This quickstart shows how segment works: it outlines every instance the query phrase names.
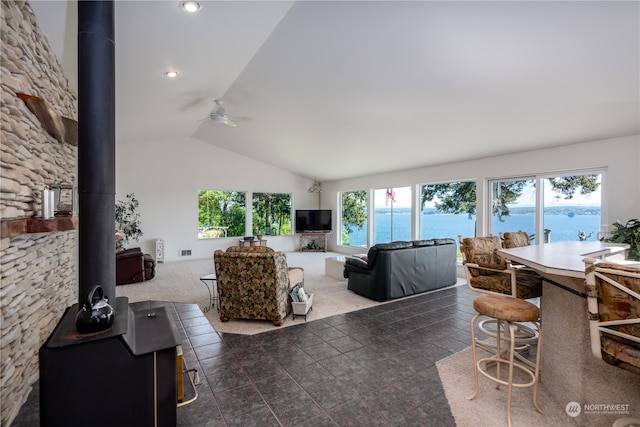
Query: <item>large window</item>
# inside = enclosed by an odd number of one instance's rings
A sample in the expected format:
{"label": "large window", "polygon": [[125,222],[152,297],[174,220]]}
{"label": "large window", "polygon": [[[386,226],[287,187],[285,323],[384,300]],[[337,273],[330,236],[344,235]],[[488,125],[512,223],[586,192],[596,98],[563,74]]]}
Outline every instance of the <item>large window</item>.
{"label": "large window", "polygon": [[245,218],[246,214],[245,199],[245,193],[241,192],[209,190],[198,190],[198,239],[205,239],[241,236],[245,236]]}
{"label": "large window", "polygon": [[359,191],[349,191],[340,193],[340,213],[340,244],[348,246],[367,247],[367,208],[368,198],[366,189]]}
{"label": "large window", "polygon": [[595,171],[579,174],[529,177],[509,180],[490,181],[492,218],[490,232],[495,235],[505,231],[525,231],[539,243],[545,243],[553,241],[562,241],[597,240],[601,225],[601,191],[602,171]]}
{"label": "large window", "polygon": [[252,213],[253,235],[259,234],[275,236],[276,235],[291,235],[292,229],[291,212],[292,206],[290,194],[280,193],[253,193],[253,206]]}
{"label": "large window", "polygon": [[519,179],[491,181],[491,201],[490,205],[492,209],[491,222],[491,233],[498,236],[500,232],[519,231],[525,231],[533,240],[535,237],[536,223],[535,208],[536,204],[535,183],[535,178],[519,178]]}
{"label": "large window", "polygon": [[373,244],[384,243],[401,240],[408,241],[412,240],[411,222],[412,200],[412,194],[411,187],[403,187],[399,188],[392,188],[378,189],[374,191],[374,216],[373,220],[374,240]]}
{"label": "large window", "polygon": [[471,237],[475,236],[476,216],[476,181],[462,181],[421,185],[420,226],[420,239],[445,238],[452,238],[458,242],[458,236]]}

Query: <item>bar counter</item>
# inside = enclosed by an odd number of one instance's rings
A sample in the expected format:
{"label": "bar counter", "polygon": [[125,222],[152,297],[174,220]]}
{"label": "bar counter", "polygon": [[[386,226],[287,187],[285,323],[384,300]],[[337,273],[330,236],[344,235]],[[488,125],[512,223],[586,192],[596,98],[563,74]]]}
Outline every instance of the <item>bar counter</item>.
{"label": "bar counter", "polygon": [[[597,426],[612,425],[616,419],[631,416],[640,416],[640,376],[615,367],[593,357],[591,353],[587,304],[585,289],[585,266],[583,261],[586,257],[604,259],[611,262],[624,260],[624,252],[628,245],[599,242],[557,242],[539,245],[499,250],[500,254],[510,261],[530,267],[543,277],[543,290],[540,305],[543,336],[541,359],[540,383],[551,395],[559,407],[564,408],[575,401],[581,406],[580,415],[572,417],[578,426]],[[596,405],[616,405],[626,405],[630,414],[618,413]]]}

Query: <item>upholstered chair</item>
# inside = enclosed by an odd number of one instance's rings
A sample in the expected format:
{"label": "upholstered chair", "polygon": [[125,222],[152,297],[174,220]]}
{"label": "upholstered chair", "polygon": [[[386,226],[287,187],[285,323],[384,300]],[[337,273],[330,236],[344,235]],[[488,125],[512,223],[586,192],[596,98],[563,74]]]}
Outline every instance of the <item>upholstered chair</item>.
{"label": "upholstered chair", "polygon": [[121,285],[135,283],[150,280],[155,277],[155,262],[153,258],[150,254],[144,254],[140,247],[135,247],[116,252],[116,285]]}
{"label": "upholstered chair", "polygon": [[524,231],[520,230],[516,232],[500,232],[499,235],[502,242],[502,247],[506,249],[520,247],[529,246],[531,243],[529,235]]}
{"label": "upholstered chair", "polygon": [[511,266],[508,261],[496,252],[502,248],[501,240],[496,236],[465,238],[459,236],[464,268],[467,282],[470,288],[479,292],[508,295],[522,299],[530,299],[540,297],[542,293],[542,279],[538,274],[529,269],[521,269]]}
{"label": "upholstered chair", "polygon": [[[498,236],[465,238],[459,236],[461,250],[463,257],[463,264],[468,285],[472,290],[483,293],[506,296],[526,300],[540,297],[542,293],[542,278],[533,270],[514,267],[497,252],[503,247]],[[515,322],[513,325],[515,333],[514,342],[516,346],[516,357],[523,363],[534,369],[534,364],[521,354],[528,352],[532,344],[536,343],[539,337],[538,328],[531,328],[529,325]],[[507,330],[503,324],[498,325],[499,320],[488,317],[478,323],[479,329],[487,335],[494,338],[502,335],[502,331]],[[474,342],[480,347],[491,352],[495,351],[494,343],[480,342]]]}
{"label": "upholstered chair", "polygon": [[586,288],[588,303],[591,343],[592,352],[595,357],[615,366],[640,375],[640,262],[615,264],[596,260],[592,258],[585,258]]}
{"label": "upholstered chair", "polygon": [[291,309],[291,303],[289,297],[289,290],[304,280],[304,275],[301,268],[288,268],[285,253],[276,251],[268,247],[234,247],[229,247],[226,251],[218,250],[214,251],[214,259],[220,307],[220,315],[221,321],[226,322],[231,318],[245,319],[268,320],[279,327]]}

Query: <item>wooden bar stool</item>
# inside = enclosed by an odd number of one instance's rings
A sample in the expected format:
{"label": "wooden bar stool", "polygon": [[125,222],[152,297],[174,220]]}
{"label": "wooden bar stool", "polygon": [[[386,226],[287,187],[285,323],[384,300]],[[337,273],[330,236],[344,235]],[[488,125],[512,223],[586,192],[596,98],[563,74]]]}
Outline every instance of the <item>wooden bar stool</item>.
{"label": "wooden bar stool", "polygon": [[[542,335],[539,319],[539,310],[537,306],[529,302],[513,297],[497,295],[482,295],[474,298],[474,309],[478,312],[471,322],[471,334],[475,389],[473,395],[467,398],[473,400],[479,393],[479,380],[478,372],[496,383],[496,389],[503,385],[508,386],[507,397],[507,417],[508,425],[511,426],[511,415],[512,387],[520,388],[533,387],[533,402],[536,409],[539,413],[544,414],[537,401],[537,388],[538,384]],[[536,360],[533,370],[530,366],[515,361],[515,333],[516,323],[523,323],[528,322],[534,325],[538,336]],[[498,326],[495,355],[478,360],[476,349],[478,345],[475,335],[475,321],[482,316],[486,316],[498,320]],[[530,378],[528,382],[514,383],[513,378],[514,367],[527,374]],[[502,364],[508,365],[508,379],[503,380],[500,373]],[[509,353],[503,353],[500,348],[502,340],[509,343]],[[509,337],[501,337],[500,325],[506,325],[504,335],[509,331]],[[488,366],[495,366],[495,375],[488,372]]]}

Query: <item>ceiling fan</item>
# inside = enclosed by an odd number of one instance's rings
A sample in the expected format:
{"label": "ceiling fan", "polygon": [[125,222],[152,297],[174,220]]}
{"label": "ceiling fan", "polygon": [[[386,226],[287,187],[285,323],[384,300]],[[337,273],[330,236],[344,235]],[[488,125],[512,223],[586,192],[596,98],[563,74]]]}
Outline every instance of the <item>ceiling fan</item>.
{"label": "ceiling fan", "polygon": [[217,124],[225,125],[231,127],[237,127],[236,122],[244,122],[252,120],[250,117],[232,116],[227,115],[220,99],[216,99],[215,103],[218,107],[217,109],[209,114],[209,119],[212,123]]}

